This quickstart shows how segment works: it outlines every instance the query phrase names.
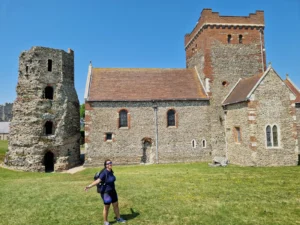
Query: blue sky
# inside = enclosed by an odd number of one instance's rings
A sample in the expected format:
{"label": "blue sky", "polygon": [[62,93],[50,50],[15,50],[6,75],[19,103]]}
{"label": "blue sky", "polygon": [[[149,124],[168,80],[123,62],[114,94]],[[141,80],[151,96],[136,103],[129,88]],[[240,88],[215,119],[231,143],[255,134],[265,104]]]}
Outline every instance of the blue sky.
{"label": "blue sky", "polygon": [[184,35],[192,31],[198,19],[203,8],[211,8],[222,15],[232,15],[245,16],[258,10],[265,10],[265,38],[267,58],[267,62],[271,62],[276,71],[284,78],[287,72],[299,89],[300,87],[300,0],[252,0],[248,1],[234,0],[227,1],[219,0],[102,0],[53,0],[49,1],[35,0],[0,0],[0,104],[14,101],[16,97],[15,88],[17,84],[18,72],[18,58],[22,50],[27,50],[34,46],[43,46],[67,50],[71,47],[75,52],[75,84],[80,102],[84,102],[84,91],[89,61],[92,60],[94,67],[108,67],[185,68]]}

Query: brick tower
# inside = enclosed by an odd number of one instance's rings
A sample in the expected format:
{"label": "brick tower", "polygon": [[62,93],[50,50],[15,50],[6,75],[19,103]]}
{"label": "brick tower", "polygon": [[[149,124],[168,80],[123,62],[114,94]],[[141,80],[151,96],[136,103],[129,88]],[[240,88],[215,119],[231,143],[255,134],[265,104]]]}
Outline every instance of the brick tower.
{"label": "brick tower", "polygon": [[79,143],[80,137],[79,101],[74,86],[74,53],[70,48],[68,52],[61,50],[39,47],[33,47],[28,51],[22,52],[19,59],[19,75],[17,89],[17,98],[14,103],[13,108],[13,118],[11,124],[9,147],[5,160],[5,164],[10,167],[26,171],[58,171],[70,168],[79,164],[80,154],[80,147]]}
{"label": "brick tower", "polygon": [[199,74],[205,85],[206,90],[211,98],[210,105],[211,103],[211,135],[213,155],[226,155],[226,146],[224,122],[224,112],[221,105],[225,97],[237,82],[240,78],[262,73],[266,67],[266,59],[264,47],[264,11],[259,11],[246,17],[236,16],[220,16],[218,12],[214,12],[210,9],[203,10],[196,26],[190,34],[185,35],[186,64],[188,68],[196,67]]}

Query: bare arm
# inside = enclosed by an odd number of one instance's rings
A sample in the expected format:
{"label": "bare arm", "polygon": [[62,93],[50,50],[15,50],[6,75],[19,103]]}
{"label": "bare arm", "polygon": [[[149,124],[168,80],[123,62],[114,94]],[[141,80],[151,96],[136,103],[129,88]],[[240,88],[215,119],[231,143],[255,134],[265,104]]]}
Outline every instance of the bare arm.
{"label": "bare arm", "polygon": [[90,185],[86,186],[84,190],[87,191],[94,186],[95,186],[101,182],[100,178],[98,178],[98,179],[91,183]]}

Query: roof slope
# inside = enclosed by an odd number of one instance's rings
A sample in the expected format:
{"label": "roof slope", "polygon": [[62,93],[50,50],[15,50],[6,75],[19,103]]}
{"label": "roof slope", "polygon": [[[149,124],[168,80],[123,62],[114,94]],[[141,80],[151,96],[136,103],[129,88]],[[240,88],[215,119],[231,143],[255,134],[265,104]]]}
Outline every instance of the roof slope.
{"label": "roof slope", "polygon": [[300,92],[294,84],[288,77],[284,82],[285,82],[285,83],[291,90],[296,96],[296,100],[295,101],[296,103],[300,103]]}
{"label": "roof slope", "polygon": [[200,82],[195,69],[150,69],[136,68],[132,69],[128,68],[93,68],[91,72],[91,80],[89,86],[88,101],[140,101],[163,100],[209,100]]}
{"label": "roof slope", "polygon": [[260,74],[252,76],[248,78],[240,79],[236,86],[235,86],[231,92],[227,97],[223,103],[223,105],[227,105],[245,101],[247,101],[247,97],[252,90],[263,75],[263,73],[260,73]]}
{"label": "roof slope", "polygon": [[10,125],[10,122],[0,122],[0,134],[8,134],[10,130],[10,126],[9,128]]}

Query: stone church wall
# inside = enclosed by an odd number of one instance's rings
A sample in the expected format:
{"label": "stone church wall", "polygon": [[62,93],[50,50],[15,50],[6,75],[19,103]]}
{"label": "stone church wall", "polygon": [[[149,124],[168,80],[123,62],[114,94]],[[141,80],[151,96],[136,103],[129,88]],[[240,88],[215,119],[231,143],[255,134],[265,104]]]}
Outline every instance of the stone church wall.
{"label": "stone church wall", "polygon": [[[241,126],[242,143],[238,144],[234,142],[233,133],[231,132],[227,133],[229,159],[232,163],[247,166],[288,166],[297,165],[298,161],[298,149],[296,141],[297,137],[295,133],[294,107],[291,103],[290,95],[291,93],[279,77],[275,73],[272,69],[268,74],[256,90],[251,98],[252,100],[248,103],[248,107],[244,104],[236,104],[231,106],[227,106],[227,115],[226,128],[231,130],[236,126]],[[277,125],[279,129],[278,135],[279,143],[279,147],[267,147],[266,140],[266,129],[267,125]]]}
{"label": "stone church wall", "polygon": [[[86,146],[87,152],[85,166],[100,166],[107,157],[117,164],[141,164],[143,155],[143,148],[141,140],[144,138],[151,138],[153,142],[149,151],[150,163],[156,163],[156,131],[154,106],[157,106],[158,142],[158,162],[162,163],[204,161],[211,161],[210,125],[208,111],[208,101],[173,101],[169,102],[115,102],[111,103],[101,102],[86,102],[85,132],[86,138]],[[127,109],[130,115],[130,124],[129,128],[118,128],[118,112],[122,109]],[[167,127],[167,111],[170,109],[175,109],[177,116],[177,127]],[[105,141],[105,133],[110,131],[113,135],[112,141]],[[206,140],[206,148],[202,148],[202,140]],[[195,148],[192,147],[192,139],[197,142]]]}

